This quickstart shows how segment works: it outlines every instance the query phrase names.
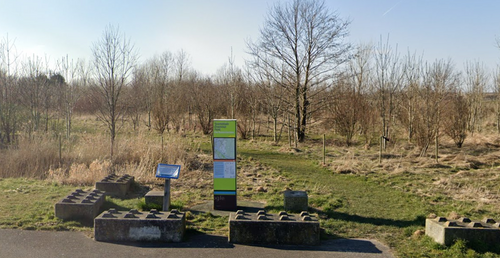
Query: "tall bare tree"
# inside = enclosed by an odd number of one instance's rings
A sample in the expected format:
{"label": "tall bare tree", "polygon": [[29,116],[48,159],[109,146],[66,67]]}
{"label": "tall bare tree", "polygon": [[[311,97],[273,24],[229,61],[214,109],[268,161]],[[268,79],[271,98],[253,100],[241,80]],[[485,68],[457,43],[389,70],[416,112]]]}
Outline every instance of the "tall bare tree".
{"label": "tall bare tree", "polygon": [[445,101],[449,103],[449,108],[443,110],[443,123],[444,131],[448,136],[452,138],[455,144],[459,148],[461,148],[467,136],[467,131],[470,111],[466,96],[462,92],[457,86],[454,90],[453,88]]}
{"label": "tall bare tree", "polygon": [[469,119],[468,128],[472,135],[477,131],[481,131],[481,123],[484,116],[484,93],[486,89],[488,82],[488,77],[483,64],[477,63],[467,62],[465,66],[466,73],[465,76],[465,83],[467,92],[469,109],[470,113]]}
{"label": "tall bare tree", "polygon": [[186,79],[187,74],[189,73],[190,61],[190,57],[188,53],[185,50],[181,49],[175,55],[174,60],[175,58],[176,68],[175,66],[177,80],[180,82]]}
{"label": "tall bare tree", "polygon": [[377,105],[380,116],[382,128],[381,129],[381,137],[379,159],[380,160],[382,156],[382,151],[385,149],[387,141],[391,139],[391,127],[396,110],[396,95],[401,86],[403,75],[401,67],[400,58],[396,48],[393,48],[389,43],[389,38],[386,42],[382,42],[382,37],[375,51],[375,84],[374,82],[377,98]]}
{"label": "tall bare tree", "polygon": [[499,65],[496,69],[494,76],[494,91],[496,95],[496,103],[495,107],[496,119],[497,132],[500,133],[500,67]]}
{"label": "tall bare tree", "polygon": [[66,82],[61,85],[62,86],[59,93],[62,99],[60,110],[61,109],[64,116],[65,121],[66,133],[66,138],[70,138],[71,135],[72,125],[73,110],[77,101],[80,96],[80,86],[85,84],[87,78],[85,78],[85,71],[79,72],[83,69],[86,69],[84,60],[78,58],[75,62],[72,58],[71,61],[67,55],[56,62],[57,64],[59,72],[65,79]]}
{"label": "tall bare tree", "polygon": [[220,100],[221,93],[220,88],[213,84],[210,79],[206,79],[193,77],[188,81],[185,82],[186,89],[189,93],[190,98],[190,104],[193,108],[193,113],[197,116],[199,124],[202,130],[203,134],[209,134],[212,130],[212,120],[222,113],[221,109],[223,105]]}
{"label": "tall bare tree", "polygon": [[423,73],[423,69],[422,58],[415,55],[417,54],[408,54],[405,58],[403,66],[403,72],[404,76],[402,86],[401,99],[399,103],[400,111],[398,115],[401,122],[406,128],[407,132],[408,142],[412,141],[414,135],[415,117],[416,108],[417,102],[417,95],[420,88],[422,84]]}
{"label": "tall bare tree", "polygon": [[173,58],[170,52],[164,52],[162,55],[154,57],[150,62],[149,67],[149,73],[151,77],[154,92],[153,99],[152,113],[153,117],[153,127],[159,134],[163,134],[165,130],[168,130],[168,126],[171,118],[170,106],[173,106],[172,103],[168,103],[168,97],[170,93],[171,83],[169,78],[173,64]]}
{"label": "tall bare tree", "polygon": [[438,162],[439,150],[439,138],[441,134],[441,128],[443,125],[442,117],[445,111],[449,106],[450,102],[446,101],[450,93],[459,83],[459,74],[454,71],[454,67],[450,60],[438,60],[431,65],[427,65],[424,72],[424,77],[421,89],[419,91],[417,112],[415,114],[415,136],[417,141],[417,145],[421,148],[421,157],[425,154],[434,141],[435,147],[435,158]]}
{"label": "tall bare tree", "polygon": [[16,94],[17,75],[14,67],[17,63],[18,56],[16,52],[15,41],[10,41],[8,35],[0,41],[0,147],[9,145],[15,142],[16,135],[19,125],[18,109],[15,102]]}
{"label": "tall bare tree", "polygon": [[[294,110],[296,134],[299,141],[304,141],[308,119],[312,112],[318,110],[310,107],[318,103],[311,103],[314,99],[311,95],[315,89],[326,84],[330,84],[336,68],[347,60],[350,45],[344,41],[348,34],[348,28],[349,22],[343,20],[336,14],[327,9],[323,1],[303,0],[293,0],[295,1],[276,5],[269,11],[263,27],[260,31],[260,39],[256,42],[248,42],[247,46],[252,59],[248,64],[258,73],[280,75],[285,71],[285,76],[274,76],[273,81],[286,89],[292,100],[291,106]],[[269,73],[266,69],[273,69],[274,73]],[[314,94],[322,94],[319,90]]]}
{"label": "tall bare tree", "polygon": [[130,76],[136,63],[137,57],[134,47],[126,37],[120,33],[118,28],[110,25],[105,28],[102,38],[92,44],[93,61],[96,83],[96,104],[99,105],[98,117],[107,125],[110,136],[110,158],[113,160],[114,145],[116,136],[118,120],[123,116],[124,112],[121,105],[121,95],[123,88],[127,86],[130,82],[129,76]]}
{"label": "tall bare tree", "polygon": [[34,55],[31,57],[26,59],[22,64],[23,72],[23,76],[19,83],[20,98],[23,106],[25,106],[29,112],[30,117],[26,127],[29,137],[31,137],[32,133],[41,129],[43,112],[45,111],[45,98],[48,93],[48,80],[46,73],[44,61],[39,57]]}
{"label": "tall bare tree", "polygon": [[371,140],[370,132],[374,130],[373,125],[375,119],[373,116],[373,109],[368,100],[367,96],[373,83],[373,69],[372,65],[373,51],[373,47],[370,45],[364,45],[362,44],[357,46],[354,57],[349,61],[348,68],[348,74],[351,81],[348,83],[352,85],[353,99],[355,104],[353,106],[357,122],[359,126],[360,133],[365,137],[365,144],[370,144]]}

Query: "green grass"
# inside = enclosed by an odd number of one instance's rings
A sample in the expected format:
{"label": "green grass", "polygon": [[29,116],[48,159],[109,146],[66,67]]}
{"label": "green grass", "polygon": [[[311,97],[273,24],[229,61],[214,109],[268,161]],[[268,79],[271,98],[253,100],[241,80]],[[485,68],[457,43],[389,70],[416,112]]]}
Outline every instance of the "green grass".
{"label": "green grass", "polygon": [[[240,198],[266,202],[266,209],[270,212],[276,212],[283,209],[283,191],[288,188],[295,190],[304,190],[308,192],[310,211],[319,215],[322,230],[322,238],[368,238],[377,239],[389,245],[399,257],[500,257],[482,244],[459,241],[449,247],[444,247],[425,236],[413,236],[414,231],[424,229],[425,217],[432,212],[444,217],[452,211],[475,218],[479,218],[490,213],[487,204],[481,209],[473,202],[459,201],[439,192],[429,196],[418,195],[407,183],[424,184],[432,179],[430,175],[405,172],[394,174],[387,173],[349,174],[338,174],[319,164],[319,148],[305,147],[298,151],[288,151],[264,142],[238,141],[238,167],[247,172],[252,171],[258,174],[267,192],[243,189],[252,185],[244,185],[241,181]],[[66,222],[54,217],[54,204],[76,188],[40,180],[16,178],[0,178],[0,194],[5,197],[0,202],[0,228],[14,228],[38,230],[78,230],[91,231],[91,229],[76,222]],[[204,233],[227,235],[228,230],[227,217],[218,217],[211,214],[193,214],[187,211],[187,226],[189,234]],[[136,209],[143,210],[158,208],[146,205],[143,197],[139,195],[124,199],[107,197],[104,209],[115,208],[122,210]],[[172,207],[182,210],[191,204],[209,199],[211,189],[196,189],[192,188],[173,200]],[[205,137],[199,137],[192,141],[197,150],[210,154],[211,146]],[[440,173],[456,173],[444,170]]]}
{"label": "green grass", "polygon": [[[240,142],[238,149],[243,158],[249,157],[271,167],[278,169],[282,175],[291,180],[287,185],[294,190],[304,190],[308,192],[310,206],[321,217],[321,226],[324,230],[323,238],[372,238],[377,239],[387,244],[396,251],[397,255],[403,257],[497,257],[497,254],[487,253],[488,249],[461,241],[452,246],[447,248],[437,244],[429,238],[424,236],[416,237],[411,236],[417,230],[423,230],[425,226],[425,217],[431,213],[445,215],[452,211],[458,211],[475,218],[482,213],[476,209],[473,203],[453,201],[446,196],[421,197],[403,189],[399,190],[387,185],[390,180],[411,181],[413,176],[405,175],[401,178],[388,180],[366,176],[336,174],[326,168],[319,166],[317,161],[311,158],[312,154],[305,151],[295,153],[279,152],[277,147],[269,147],[256,146],[252,143]],[[278,201],[274,200],[276,196],[268,196],[272,204],[269,208],[279,207]]]}
{"label": "green grass", "polygon": [[88,230],[78,222],[64,222],[55,217],[54,204],[60,200],[70,192],[74,190],[74,187],[61,185],[49,182],[32,179],[11,178],[0,179],[0,193],[3,197],[0,203],[0,228],[15,228],[33,230]]}

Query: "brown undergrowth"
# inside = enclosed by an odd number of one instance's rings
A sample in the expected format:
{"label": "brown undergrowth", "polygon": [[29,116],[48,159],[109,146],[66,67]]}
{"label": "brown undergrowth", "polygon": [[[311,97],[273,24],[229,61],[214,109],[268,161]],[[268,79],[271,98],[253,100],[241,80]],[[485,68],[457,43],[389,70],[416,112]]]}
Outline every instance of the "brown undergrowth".
{"label": "brown undergrowth", "polygon": [[190,169],[198,164],[194,154],[189,150],[194,147],[189,144],[180,136],[169,136],[168,140],[164,141],[163,150],[158,136],[152,135],[140,134],[130,137],[118,139],[113,160],[110,160],[108,139],[105,135],[95,134],[90,135],[84,134],[76,137],[71,141],[64,141],[59,142],[58,138],[47,136],[39,136],[28,139],[21,139],[17,147],[0,151],[0,177],[19,177],[45,179],[65,184],[78,185],[92,185],[109,173],[126,174],[134,175],[137,181],[145,183],[155,181],[154,171],[158,163],[180,164],[184,168]]}
{"label": "brown undergrowth", "polygon": [[443,198],[468,202],[476,206],[476,209],[481,209],[486,205],[490,206],[489,211],[500,214],[500,154],[500,136],[476,134],[467,138],[462,148],[457,148],[451,140],[444,139],[440,144],[439,154],[437,163],[434,154],[434,149],[429,149],[426,156],[420,156],[417,148],[407,143],[399,143],[389,146],[384,153],[380,162],[377,148],[365,149],[358,147],[349,147],[333,146],[328,149],[327,162],[326,166],[335,173],[350,174],[370,178],[384,185],[429,198],[437,203],[441,202]]}

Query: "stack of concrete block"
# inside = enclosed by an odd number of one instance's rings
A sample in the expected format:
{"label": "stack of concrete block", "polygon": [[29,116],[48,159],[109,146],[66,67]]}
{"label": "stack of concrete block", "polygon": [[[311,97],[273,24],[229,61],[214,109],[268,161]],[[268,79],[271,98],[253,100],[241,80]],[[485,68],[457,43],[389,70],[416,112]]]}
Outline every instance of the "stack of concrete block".
{"label": "stack of concrete block", "polygon": [[107,192],[106,194],[120,197],[124,197],[130,189],[134,181],[134,177],[127,174],[123,175],[124,176],[119,176],[115,174],[112,174],[107,176],[100,181],[96,183],[96,189]]}
{"label": "stack of concrete block", "polygon": [[104,192],[96,189],[92,191],[84,191],[80,189],[76,189],[75,191],[71,193],[62,200],[55,204],[55,216],[64,220],[72,220],[79,221],[86,225],[92,225],[94,219],[100,212],[100,210],[105,200]]}
{"label": "stack of concrete block", "polygon": [[119,211],[113,209],[104,212],[95,218],[94,227],[94,232],[95,240],[99,241],[118,242],[154,241],[157,242],[181,242],[184,236],[186,224],[185,214],[174,209],[169,212],[160,212],[154,209],[149,212],[140,212],[136,210],[131,210],[127,212]]}
{"label": "stack of concrete block", "polygon": [[480,242],[489,245],[497,245],[500,241],[500,223],[498,223],[494,220],[489,218],[484,219],[481,221],[471,221],[469,218],[463,217],[457,220],[449,220],[443,217],[438,217],[434,219],[426,219],[426,226],[425,233],[432,238],[438,243],[450,246],[455,240],[460,239],[466,240],[468,242]]}
{"label": "stack of concrete block", "polygon": [[256,213],[248,213],[240,210],[235,213],[231,213],[229,219],[229,242],[243,244],[272,244],[295,245],[320,245],[320,226],[317,218],[304,211],[299,214],[289,214],[285,212],[281,212],[278,214],[268,214],[263,210]]}

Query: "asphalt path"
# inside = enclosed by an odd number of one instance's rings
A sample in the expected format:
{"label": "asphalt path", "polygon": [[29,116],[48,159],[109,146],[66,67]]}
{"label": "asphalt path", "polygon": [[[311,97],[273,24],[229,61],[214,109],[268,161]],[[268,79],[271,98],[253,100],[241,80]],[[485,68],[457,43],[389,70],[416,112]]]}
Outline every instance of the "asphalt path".
{"label": "asphalt path", "polygon": [[232,244],[227,242],[227,237],[208,235],[192,235],[185,242],[179,243],[110,243],[94,241],[91,237],[91,233],[80,232],[32,231],[9,229],[0,229],[0,258],[18,257],[27,258],[48,258],[65,257],[72,258],[115,257],[119,258],[136,257],[199,257],[207,258],[212,257],[222,258],[227,257],[233,258],[238,257],[260,257],[285,258],[303,257],[372,258],[383,258],[394,257],[388,247],[377,241],[361,239],[343,239],[323,241],[320,246],[259,246]]}

